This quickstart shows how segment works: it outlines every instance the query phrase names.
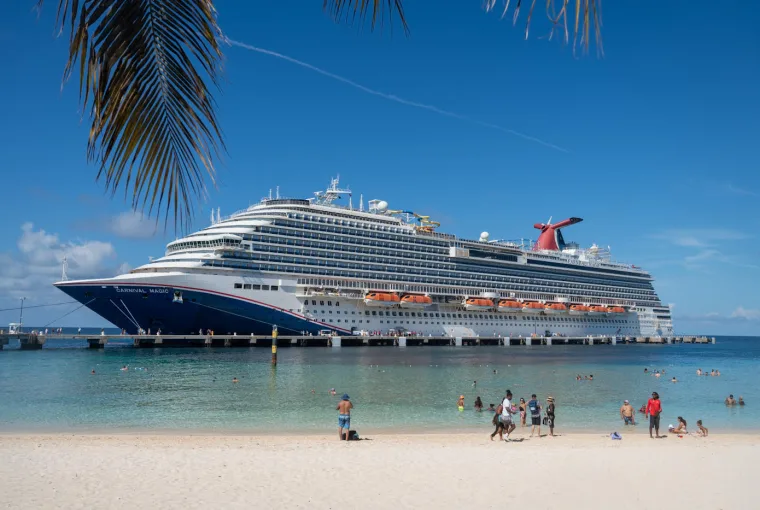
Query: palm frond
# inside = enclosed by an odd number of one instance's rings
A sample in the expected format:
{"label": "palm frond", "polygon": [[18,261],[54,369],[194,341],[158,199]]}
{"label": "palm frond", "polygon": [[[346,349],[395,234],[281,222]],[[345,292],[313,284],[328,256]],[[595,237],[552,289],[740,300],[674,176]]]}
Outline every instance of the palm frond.
{"label": "palm frond", "polygon": [[[551,26],[550,38],[558,28],[563,30],[565,42],[569,44],[568,15],[574,4],[574,15],[573,50],[580,46],[587,54],[590,42],[590,33],[593,27],[594,36],[598,54],[603,55],[603,46],[601,32],[602,21],[601,16],[601,0],[546,0],[546,14]],[[536,0],[531,0],[526,22],[525,35],[527,40]],[[516,0],[514,6],[513,21],[515,25],[519,17],[522,0]],[[497,9],[497,0],[485,0],[484,7],[487,12]],[[504,0],[504,6],[501,14],[502,18],[506,15],[510,7],[510,0]]]}
{"label": "palm frond", "polygon": [[64,73],[64,82],[76,71],[80,81],[80,101],[92,118],[87,151],[88,160],[99,164],[98,178],[113,195],[122,186],[133,208],[163,214],[165,225],[172,215],[175,229],[186,227],[191,218],[194,203],[206,194],[206,179],[215,182],[214,161],[224,149],[209,83],[217,87],[222,55],[217,39],[220,33],[212,0],[59,0],[57,23],[70,31],[69,57]]}
{"label": "palm frond", "polygon": [[393,23],[394,15],[397,15],[403,29],[404,33],[408,35],[409,31],[402,4],[402,0],[323,0],[323,9],[331,14],[336,22],[342,22],[346,21],[353,22],[358,18],[362,24],[366,21],[367,14],[371,11],[371,19],[370,26],[372,30],[378,25],[383,26],[385,22],[386,14],[391,27]]}

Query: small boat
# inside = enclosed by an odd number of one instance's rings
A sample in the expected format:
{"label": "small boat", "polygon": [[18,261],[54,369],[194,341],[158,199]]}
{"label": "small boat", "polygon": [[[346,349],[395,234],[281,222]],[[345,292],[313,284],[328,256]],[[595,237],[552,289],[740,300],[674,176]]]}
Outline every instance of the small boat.
{"label": "small boat", "polygon": [[544,308],[545,313],[554,315],[559,314],[565,313],[567,310],[567,306],[563,304],[559,303],[554,303],[552,304],[547,304]]}
{"label": "small boat", "polygon": [[570,315],[583,315],[587,314],[590,310],[590,307],[583,305],[571,305],[569,312]]}
{"label": "small boat", "polygon": [[619,306],[615,306],[609,308],[608,312],[611,313],[617,314],[626,313],[626,312],[625,308]]}
{"label": "small boat", "polygon": [[484,298],[467,298],[464,303],[466,310],[479,311],[484,311],[489,310],[494,308],[494,304],[493,300]]}
{"label": "small boat", "polygon": [[526,313],[536,313],[536,314],[541,312],[545,309],[544,305],[538,302],[527,302],[523,304],[522,311]]}
{"label": "small boat", "polygon": [[426,295],[416,294],[406,294],[401,297],[400,303],[400,307],[405,308],[424,308],[432,303],[432,298]]}
{"label": "small boat", "polygon": [[389,307],[400,303],[400,299],[396,293],[379,292],[369,292],[364,296],[364,301],[367,306],[382,307]]}
{"label": "small boat", "polygon": [[589,311],[588,314],[594,316],[606,315],[608,311],[607,307],[603,306],[591,306]]}
{"label": "small boat", "polygon": [[520,312],[523,306],[520,302],[512,300],[500,300],[498,304],[498,310],[501,312]]}

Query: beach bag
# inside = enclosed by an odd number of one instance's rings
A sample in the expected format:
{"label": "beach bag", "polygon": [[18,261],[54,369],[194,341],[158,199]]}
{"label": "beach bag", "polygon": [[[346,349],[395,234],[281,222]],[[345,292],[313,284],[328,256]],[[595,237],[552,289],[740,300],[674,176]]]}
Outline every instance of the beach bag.
{"label": "beach bag", "polygon": [[622,437],[619,433],[615,432],[614,432],[609,436],[614,440],[621,440],[622,438]]}
{"label": "beach bag", "polygon": [[548,417],[546,416],[544,416],[542,422],[544,426],[548,425]]}

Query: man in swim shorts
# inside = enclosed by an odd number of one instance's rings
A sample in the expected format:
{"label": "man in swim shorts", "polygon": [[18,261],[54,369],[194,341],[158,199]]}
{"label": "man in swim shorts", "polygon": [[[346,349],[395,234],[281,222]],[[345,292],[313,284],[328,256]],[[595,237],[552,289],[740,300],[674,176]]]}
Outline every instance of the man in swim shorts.
{"label": "man in swim shorts", "polygon": [[649,417],[650,422],[649,427],[650,438],[653,438],[652,434],[652,430],[655,429],[655,437],[659,438],[659,432],[660,416],[662,412],[661,402],[659,398],[659,394],[653,391],[652,396],[647,403],[646,412],[646,416]]}
{"label": "man in swim shorts", "polygon": [[624,404],[620,407],[620,415],[623,420],[625,425],[635,425],[635,417],[634,419],[635,412],[629,401],[630,400],[624,400]]}
{"label": "man in swim shorts", "polygon": [[339,432],[339,439],[343,439],[343,429],[345,429],[345,440],[349,440],[350,422],[350,412],[353,407],[348,394],[344,394],[336,408],[339,412],[338,420]]}
{"label": "man in swim shorts", "polygon": [[541,406],[535,394],[532,394],[531,399],[527,404],[527,406],[531,416],[531,432],[530,437],[532,437],[538,426],[538,437],[541,437],[540,431],[541,421]]}

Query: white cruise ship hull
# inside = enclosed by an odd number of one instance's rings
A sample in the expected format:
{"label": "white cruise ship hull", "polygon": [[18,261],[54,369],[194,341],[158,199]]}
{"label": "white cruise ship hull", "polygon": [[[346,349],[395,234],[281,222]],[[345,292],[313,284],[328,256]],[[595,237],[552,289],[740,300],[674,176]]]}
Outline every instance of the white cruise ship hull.
{"label": "white cruise ship hull", "polygon": [[[361,331],[386,334],[392,331],[438,336],[497,336],[508,337],[529,336],[536,333],[569,336],[601,335],[644,336],[673,333],[641,326],[637,313],[616,314],[615,320],[607,317],[565,318],[536,314],[504,314],[489,310],[467,310],[460,304],[432,304],[424,310],[406,310],[399,307],[372,307],[360,300],[322,295],[306,296],[298,294],[296,280],[261,275],[257,277],[246,275],[196,274],[179,272],[127,274],[112,279],[58,282],[56,286],[117,326],[133,334],[139,329],[168,334],[193,334],[210,329],[219,334],[269,334],[276,324],[281,335],[316,334],[328,330],[339,336]],[[242,280],[277,287],[276,291],[237,289],[234,285]],[[176,301],[175,292],[180,293],[181,301]]]}

